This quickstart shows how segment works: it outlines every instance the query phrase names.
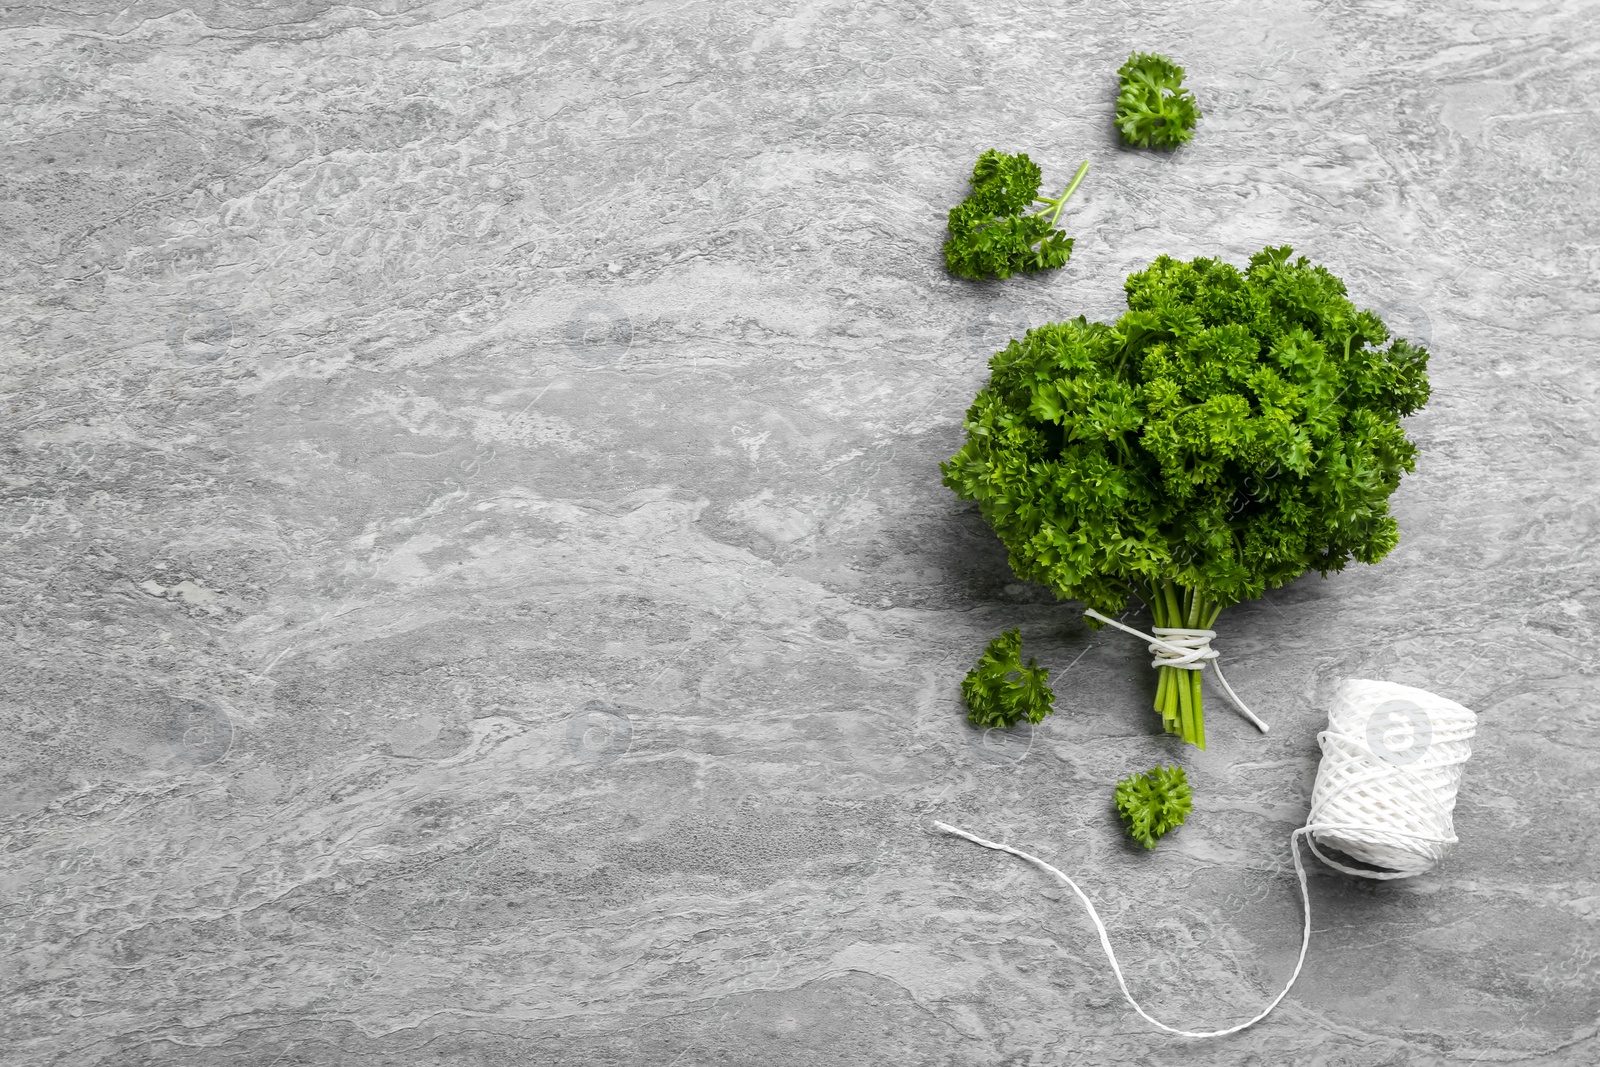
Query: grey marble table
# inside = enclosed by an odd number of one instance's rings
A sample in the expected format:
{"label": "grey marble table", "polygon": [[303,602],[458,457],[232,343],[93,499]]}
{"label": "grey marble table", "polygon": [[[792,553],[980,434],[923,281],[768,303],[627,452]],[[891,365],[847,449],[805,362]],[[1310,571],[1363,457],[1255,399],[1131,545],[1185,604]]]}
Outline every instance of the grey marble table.
{"label": "grey marble table", "polygon": [[[9,1066],[396,1064],[1577,1065],[1599,1062],[1600,859],[1597,855],[1600,233],[1600,6],[1581,0],[1285,0],[1281,3],[559,3],[78,0],[0,7],[0,85],[7,105],[0,198],[0,708],[0,1061]],[[1145,651],[1014,578],[984,522],[938,483],[990,354],[1032,323],[1119,313],[1123,278],[1159,253],[1245,258],[1285,242],[1344,276],[1354,298],[1432,349],[1433,402],[1407,422],[1422,458],[1395,498],[1403,543],[1383,564],[1304,580],[1224,616],[1231,679],[1275,724],[1263,738],[1213,697],[1209,751],[1183,750],[1158,730]],[[1344,676],[1383,677],[1453,695],[1482,716],[1456,819],[1462,844],[1434,875],[1382,886],[1313,870],[1314,937],[1304,976],[1276,1014],[1244,1035],[1200,1044],[1156,1033],[1126,1008],[1076,900],[1032,867],[928,831],[941,818],[1037,851],[1082,878],[1103,908],[1134,988],[1158,1017],[1200,1028],[1244,1020],[1288,979],[1301,927],[1286,837],[1305,819],[1329,691]],[[937,250],[973,157],[988,146],[1031,152],[1057,187],[1088,157],[1091,173],[1063,218],[1078,250],[1060,273],[984,286],[949,278]],[[1120,150],[1109,122],[1116,65],[1136,46],[1183,62],[1206,115],[1193,145],[1172,156]],[[1060,710],[1031,733],[983,735],[966,726],[956,684],[985,641],[1011,624],[1055,676]],[[1108,799],[1118,776],[1181,759],[1197,789],[1192,820],[1151,854],[1124,842]]]}

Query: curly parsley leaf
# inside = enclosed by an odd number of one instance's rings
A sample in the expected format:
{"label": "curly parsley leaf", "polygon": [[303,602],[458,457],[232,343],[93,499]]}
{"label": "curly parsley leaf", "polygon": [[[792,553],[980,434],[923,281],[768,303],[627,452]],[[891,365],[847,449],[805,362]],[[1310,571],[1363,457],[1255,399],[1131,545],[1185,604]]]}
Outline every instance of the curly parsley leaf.
{"label": "curly parsley leaf", "polygon": [[1129,837],[1150,849],[1155,848],[1159,838],[1184,822],[1192,807],[1192,793],[1182,766],[1156,768],[1119,780],[1115,788],[1115,803]]}
{"label": "curly parsley leaf", "polygon": [[[1074,241],[1055,227],[1059,214],[1087,171],[1088,163],[1082,165],[1062,196],[1052,199],[1038,197],[1042,173],[1026,154],[1008,155],[991,148],[981,154],[974,167],[969,196],[948,213],[949,238],[942,247],[948,269],[959,276],[980,280],[1059,268],[1069,259]],[[1040,210],[1031,210],[1036,202],[1046,205]]]}
{"label": "curly parsley leaf", "polygon": [[1119,83],[1115,121],[1122,140],[1130,146],[1174,149],[1190,140],[1201,113],[1192,93],[1181,85],[1185,71],[1166,57],[1155,54],[1134,52],[1118,71]]}
{"label": "curly parsley leaf", "polygon": [[1021,639],[1019,629],[1013,628],[1005,631],[991,642],[962,683],[961,692],[969,708],[968,720],[975,726],[990,728],[1009,728],[1025,718],[1029,723],[1037,723],[1053,711],[1054,694],[1048,683],[1050,673],[1030,657],[1026,666],[1021,663]]}

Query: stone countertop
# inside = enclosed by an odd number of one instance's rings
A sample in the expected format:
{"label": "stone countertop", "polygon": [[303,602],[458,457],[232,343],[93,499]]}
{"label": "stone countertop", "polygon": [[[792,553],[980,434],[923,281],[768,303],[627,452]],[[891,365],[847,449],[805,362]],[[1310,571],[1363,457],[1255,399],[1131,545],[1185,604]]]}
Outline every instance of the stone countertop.
{"label": "stone countertop", "polygon": [[[1600,5],[1566,2],[1011,3],[244,3],[85,0],[0,9],[0,81],[9,110],[1,210],[0,721],[0,1041],[7,1066],[549,1064],[1580,1065],[1599,1060],[1600,858],[1596,856],[1600,254]],[[1433,402],[1406,423],[1422,458],[1395,498],[1403,542],[1383,564],[1305,579],[1223,617],[1231,680],[1275,725],[1262,737],[1212,695],[1209,751],[1182,750],[1158,729],[1145,650],[1012,577],[994,535],[938,481],[991,353],[1031,324],[1120,312],[1122,278],[1160,253],[1243,261],[1266,244],[1289,244],[1346,279],[1353,298],[1432,350]],[[1272,1018],[1237,1037],[1199,1044],[1157,1033],[1126,1008],[1076,900],[1032,867],[929,831],[939,818],[1035,851],[1081,879],[1101,905],[1136,992],[1157,1017],[1195,1028],[1243,1021],[1288,979],[1301,927],[1286,838],[1305,819],[1329,692],[1342,676],[1384,677],[1451,695],[1481,715],[1448,862],[1415,882],[1371,884],[1312,869],[1314,932],[1305,974]],[[1058,188],[1085,157],[1093,166],[1062,220],[1078,247],[1063,271],[980,286],[943,273],[942,224],[978,151],[1029,151]],[[1192,145],[1171,156],[1119,149],[1109,120],[1117,65],[1136,47],[1182,62],[1206,115]],[[1055,678],[1060,710],[1035,730],[985,735],[967,727],[956,686],[986,640],[1012,624]],[[1108,798],[1118,776],[1181,759],[1195,784],[1195,814],[1153,853],[1124,842]]]}

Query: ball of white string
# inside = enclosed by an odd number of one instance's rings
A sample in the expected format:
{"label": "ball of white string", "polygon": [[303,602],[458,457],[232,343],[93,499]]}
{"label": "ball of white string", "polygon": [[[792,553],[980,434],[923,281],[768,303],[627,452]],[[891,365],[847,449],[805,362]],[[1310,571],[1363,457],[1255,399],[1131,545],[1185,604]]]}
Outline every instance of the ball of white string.
{"label": "ball of white string", "polygon": [[[1388,682],[1352,678],[1338,690],[1329,711],[1328,726],[1317,736],[1323,753],[1305,828],[1312,852],[1331,867],[1356,876],[1375,879],[1399,879],[1423,873],[1436,866],[1456,839],[1453,828],[1453,812],[1463,766],[1468,758],[1477,720],[1473,712],[1457,703],[1424,690]],[[1353,867],[1327,855],[1318,846],[1330,847],[1375,869]]]}

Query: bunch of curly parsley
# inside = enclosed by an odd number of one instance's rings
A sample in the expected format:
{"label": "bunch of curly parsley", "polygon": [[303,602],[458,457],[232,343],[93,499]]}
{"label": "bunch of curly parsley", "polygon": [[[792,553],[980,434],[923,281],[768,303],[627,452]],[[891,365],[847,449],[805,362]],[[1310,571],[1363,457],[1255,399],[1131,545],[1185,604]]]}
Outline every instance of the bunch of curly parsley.
{"label": "bunch of curly parsley", "polygon": [[[1354,560],[1376,564],[1398,543],[1398,529],[1387,503],[1417,454],[1397,420],[1421,408],[1429,396],[1426,350],[1391,336],[1379,317],[1352,305],[1339,278],[1282,248],[1265,248],[1243,272],[1219,260],[1159,258],[1126,281],[1128,309],[1113,326],[1078,319],[1036,327],[990,359],[991,377],[967,413],[965,446],[942,467],[944,484],[977,506],[1006,546],[1014,573],[1112,616],[1136,598],[1150,608],[1156,625],[1212,629],[1220,611],[1315,570],[1325,575]],[[1155,704],[1168,731],[1205,747],[1199,672],[1161,668]]]}

